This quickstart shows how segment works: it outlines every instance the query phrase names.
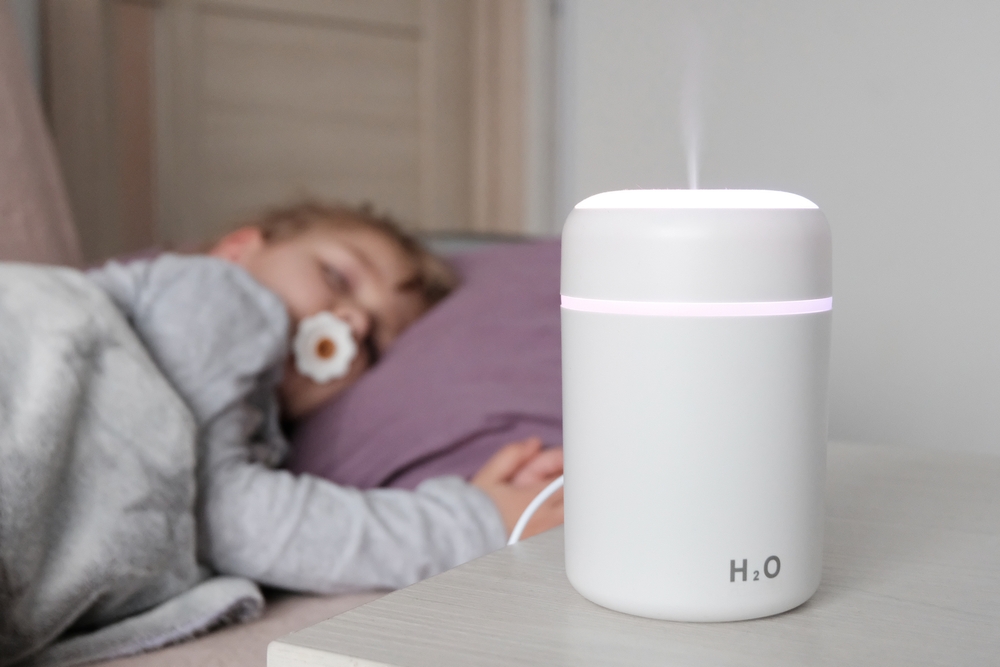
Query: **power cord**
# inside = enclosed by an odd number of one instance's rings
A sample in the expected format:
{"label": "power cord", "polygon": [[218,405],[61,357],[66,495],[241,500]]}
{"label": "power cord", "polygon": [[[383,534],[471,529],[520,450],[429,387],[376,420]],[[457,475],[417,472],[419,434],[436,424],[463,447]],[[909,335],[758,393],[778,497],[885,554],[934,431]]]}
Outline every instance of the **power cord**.
{"label": "power cord", "polygon": [[508,546],[515,544],[519,541],[522,534],[528,522],[540,506],[559,489],[563,487],[564,477],[561,475],[546,487],[531,501],[517,521],[508,541]]}

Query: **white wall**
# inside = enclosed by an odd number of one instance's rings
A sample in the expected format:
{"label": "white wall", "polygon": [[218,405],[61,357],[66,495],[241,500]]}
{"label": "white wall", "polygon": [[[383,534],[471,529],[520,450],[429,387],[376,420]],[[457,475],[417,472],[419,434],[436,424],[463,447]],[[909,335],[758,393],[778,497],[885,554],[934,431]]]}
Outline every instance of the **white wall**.
{"label": "white wall", "polygon": [[831,400],[831,437],[866,441],[1000,452],[1000,4],[994,0],[839,0],[830,3],[793,0],[700,0],[696,2],[641,0],[563,0],[560,20],[557,197],[560,219],[577,200],[601,190],[635,187],[686,187],[678,117],[686,47],[692,35],[701,35],[702,125],[701,186],[767,188],[797,192],[819,203],[832,225],[835,247],[835,313]]}

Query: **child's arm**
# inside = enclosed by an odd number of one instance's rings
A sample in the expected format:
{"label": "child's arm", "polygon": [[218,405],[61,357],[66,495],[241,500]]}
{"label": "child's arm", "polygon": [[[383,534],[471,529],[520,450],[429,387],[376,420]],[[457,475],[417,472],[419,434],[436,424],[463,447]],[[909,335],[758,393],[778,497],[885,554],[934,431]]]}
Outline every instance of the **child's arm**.
{"label": "child's arm", "polygon": [[200,500],[202,557],[221,573],[244,576],[266,584],[293,590],[331,593],[405,586],[503,546],[507,532],[502,516],[486,493],[456,477],[429,480],[413,491],[382,489],[363,491],[342,487],[308,475],[298,477],[249,462],[241,437],[249,416],[244,405],[235,405],[213,421],[206,434]]}

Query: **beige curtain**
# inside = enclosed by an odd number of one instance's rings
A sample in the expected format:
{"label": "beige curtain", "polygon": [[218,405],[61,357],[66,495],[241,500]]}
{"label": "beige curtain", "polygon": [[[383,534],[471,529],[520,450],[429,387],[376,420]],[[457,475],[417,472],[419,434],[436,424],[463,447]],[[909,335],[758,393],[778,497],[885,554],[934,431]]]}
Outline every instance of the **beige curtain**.
{"label": "beige curtain", "polygon": [[81,252],[66,193],[52,142],[45,124],[37,93],[30,79],[22,47],[6,2],[0,2],[0,260],[12,260],[77,265],[81,264]]}

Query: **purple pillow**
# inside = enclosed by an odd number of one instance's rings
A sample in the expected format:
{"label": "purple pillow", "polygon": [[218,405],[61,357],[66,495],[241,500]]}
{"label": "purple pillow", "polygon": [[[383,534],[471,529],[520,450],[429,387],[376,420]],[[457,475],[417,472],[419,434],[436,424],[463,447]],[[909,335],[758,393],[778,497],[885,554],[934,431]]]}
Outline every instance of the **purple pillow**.
{"label": "purple pillow", "polygon": [[383,486],[413,488],[427,478],[451,473],[469,478],[504,444],[537,434],[548,445],[561,445],[561,361],[560,352],[559,241],[553,240],[497,247],[457,256],[452,260],[463,281],[461,287],[402,334],[378,364],[345,393],[300,422],[293,434],[290,470],[324,477],[338,484],[364,488]]}

